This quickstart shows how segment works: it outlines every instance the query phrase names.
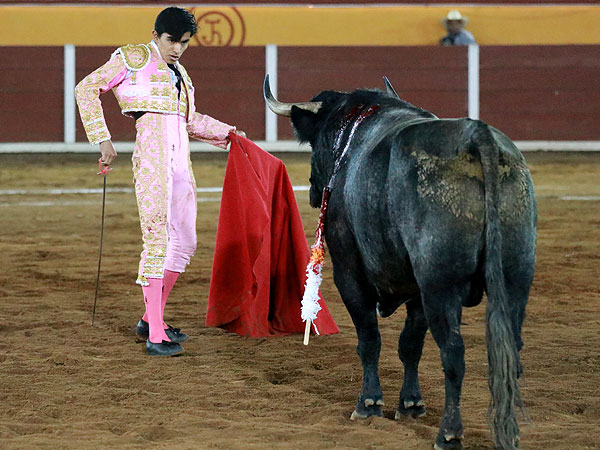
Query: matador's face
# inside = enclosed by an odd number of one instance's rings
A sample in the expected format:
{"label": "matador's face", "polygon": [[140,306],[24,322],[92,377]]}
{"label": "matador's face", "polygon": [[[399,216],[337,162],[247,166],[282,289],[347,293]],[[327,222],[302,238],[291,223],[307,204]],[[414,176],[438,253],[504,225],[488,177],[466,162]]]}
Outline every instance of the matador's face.
{"label": "matador's face", "polygon": [[187,32],[183,34],[180,40],[176,40],[173,36],[165,32],[160,35],[154,30],[152,34],[154,41],[157,45],[162,58],[168,64],[173,64],[178,61],[184,52],[188,47],[191,37],[191,33]]}

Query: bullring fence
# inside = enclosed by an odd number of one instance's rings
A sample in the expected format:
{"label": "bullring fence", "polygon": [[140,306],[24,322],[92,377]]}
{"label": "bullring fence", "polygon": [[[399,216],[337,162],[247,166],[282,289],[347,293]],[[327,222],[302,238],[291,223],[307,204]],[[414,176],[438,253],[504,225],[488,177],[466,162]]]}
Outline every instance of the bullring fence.
{"label": "bullring fence", "polygon": [[[522,5],[511,7],[460,7],[470,18],[469,28],[481,44],[467,47],[441,47],[435,44],[443,34],[439,21],[449,7],[396,6],[362,7],[190,7],[198,19],[199,33],[182,60],[195,83],[198,110],[221,120],[235,124],[268,150],[303,151],[309,148],[296,145],[289,121],[266,110],[261,85],[266,73],[270,74],[272,88],[281,101],[305,101],[324,89],[348,91],[358,88],[383,88],[383,75],[390,79],[400,97],[439,116],[480,118],[509,134],[522,149],[600,150],[600,128],[597,121],[600,110],[600,90],[596,89],[600,73],[600,31],[590,23],[600,18],[600,7],[561,5],[543,8]],[[38,7],[46,21],[43,37],[10,31],[26,19],[36,31],[34,9],[16,6],[0,7],[0,23],[6,31],[0,39],[0,137],[0,152],[47,151],[98,151],[87,143],[76,109],[73,91],[76,82],[106,61],[117,46],[129,42],[148,42],[152,21],[160,7]],[[135,132],[131,119],[122,116],[111,93],[102,97],[107,122],[119,151],[131,151]],[[510,28],[517,18],[526,19],[530,27]],[[69,33],[66,23],[80,18],[75,31]],[[210,150],[209,145],[193,144],[192,151]],[[546,33],[562,21],[560,32]],[[326,34],[318,24],[328,23]],[[132,17],[141,18],[128,28]],[[306,30],[322,30],[307,35]]]}

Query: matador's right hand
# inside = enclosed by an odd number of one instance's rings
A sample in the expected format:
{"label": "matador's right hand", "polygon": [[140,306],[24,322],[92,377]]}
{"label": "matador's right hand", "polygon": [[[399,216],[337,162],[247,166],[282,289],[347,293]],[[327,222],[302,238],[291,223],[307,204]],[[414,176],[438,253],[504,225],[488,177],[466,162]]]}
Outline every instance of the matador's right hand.
{"label": "matador's right hand", "polygon": [[102,157],[101,158],[101,164],[103,165],[103,169],[109,167],[117,156],[117,152],[115,150],[111,140],[107,140],[102,142],[99,144]]}

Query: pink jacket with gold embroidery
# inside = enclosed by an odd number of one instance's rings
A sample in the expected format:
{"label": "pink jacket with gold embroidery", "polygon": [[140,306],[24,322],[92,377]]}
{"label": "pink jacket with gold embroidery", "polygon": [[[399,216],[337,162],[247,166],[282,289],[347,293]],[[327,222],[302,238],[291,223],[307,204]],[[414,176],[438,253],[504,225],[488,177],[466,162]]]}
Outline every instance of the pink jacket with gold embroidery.
{"label": "pink jacket with gold embroidery", "polygon": [[178,114],[186,118],[188,135],[194,138],[226,149],[229,132],[236,129],[232,126],[195,111],[194,88],[190,78],[182,65],[175,63],[183,78],[181,94],[178,99],[178,91],[171,79],[171,72],[155,46],[151,44],[128,45],[118,48],[112,55],[108,62],[87,76],[76,86],[75,93],[82,121],[88,138],[91,144],[96,144],[111,138],[104,116],[99,96],[112,89],[124,115],[130,116],[134,112],[142,111],[169,114]]}

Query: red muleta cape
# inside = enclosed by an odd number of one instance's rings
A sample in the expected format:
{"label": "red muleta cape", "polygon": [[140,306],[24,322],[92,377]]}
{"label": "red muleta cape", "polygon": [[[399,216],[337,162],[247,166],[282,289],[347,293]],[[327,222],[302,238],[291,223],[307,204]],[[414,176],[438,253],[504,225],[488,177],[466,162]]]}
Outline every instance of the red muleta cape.
{"label": "red muleta cape", "polygon": [[[305,233],[290,180],[283,162],[266,152],[249,140],[231,133],[231,144],[224,180],[206,319],[206,326],[217,326],[244,336],[261,337],[304,332],[304,323],[301,319],[301,303],[306,277],[306,268],[310,255]],[[320,309],[315,324],[320,334],[332,334],[340,332],[321,297]]]}

